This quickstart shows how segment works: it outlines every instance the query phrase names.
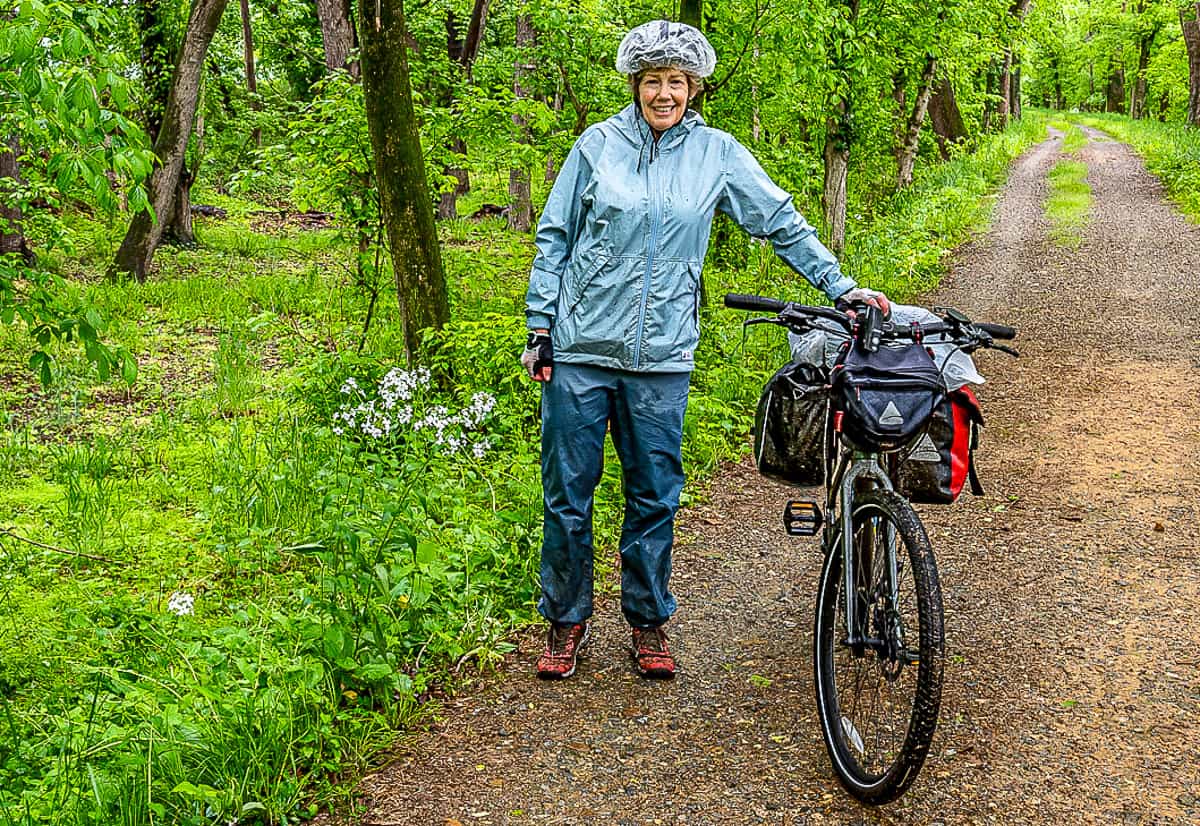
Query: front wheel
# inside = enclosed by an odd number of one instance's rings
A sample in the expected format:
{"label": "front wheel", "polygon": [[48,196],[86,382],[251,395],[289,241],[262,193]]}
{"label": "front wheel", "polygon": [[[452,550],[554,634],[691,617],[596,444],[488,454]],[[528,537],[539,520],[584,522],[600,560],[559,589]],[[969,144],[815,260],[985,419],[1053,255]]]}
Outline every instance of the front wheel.
{"label": "front wheel", "polygon": [[[926,532],[911,505],[894,492],[876,490],[856,497],[851,511],[854,564],[853,593],[847,595],[841,542],[828,553],[821,577],[814,628],[814,667],[818,711],[828,753],[841,783],[858,801],[877,806],[897,799],[914,780],[925,759],[938,721],[944,661],[943,608],[936,565]],[[849,595],[852,609],[848,628],[846,603]]]}

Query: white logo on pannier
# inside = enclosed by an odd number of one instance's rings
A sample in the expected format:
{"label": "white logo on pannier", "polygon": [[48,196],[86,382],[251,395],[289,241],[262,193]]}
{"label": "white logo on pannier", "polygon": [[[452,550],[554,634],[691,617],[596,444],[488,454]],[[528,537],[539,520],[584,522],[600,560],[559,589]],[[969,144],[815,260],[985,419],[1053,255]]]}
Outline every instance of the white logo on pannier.
{"label": "white logo on pannier", "polygon": [[925,434],[908,456],[909,461],[932,462],[936,463],[941,461],[941,456],[936,446],[928,434]]}
{"label": "white logo on pannier", "polygon": [[888,426],[899,426],[904,424],[904,418],[894,403],[889,401],[879,420],[881,425]]}

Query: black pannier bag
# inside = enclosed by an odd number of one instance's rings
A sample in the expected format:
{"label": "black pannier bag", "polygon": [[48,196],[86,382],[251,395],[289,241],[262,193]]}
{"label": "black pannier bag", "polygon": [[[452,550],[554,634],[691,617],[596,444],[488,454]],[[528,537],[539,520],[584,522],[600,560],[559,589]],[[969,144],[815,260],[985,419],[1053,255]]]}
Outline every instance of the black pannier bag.
{"label": "black pannier bag", "polygon": [[945,387],[939,371],[925,348],[917,344],[898,346],[880,346],[875,352],[866,352],[855,342],[845,353],[831,373],[834,410],[842,415],[835,417],[835,425],[857,449],[873,452],[886,452],[901,449],[922,432],[937,406],[945,397]]}
{"label": "black pannier bag", "polygon": [[973,495],[982,495],[983,491],[975,471],[973,453],[978,443],[978,429],[984,423],[978,401],[969,387],[965,386],[950,393],[936,408],[925,435],[914,444],[899,467],[897,485],[900,491],[913,502],[925,504],[949,504],[955,501],[969,479]]}
{"label": "black pannier bag", "polygon": [[829,392],[824,371],[813,364],[791,363],[779,369],[766,384],[759,402],[754,429],[756,463],[760,474],[797,486],[816,486],[824,483],[824,444],[829,402]]}

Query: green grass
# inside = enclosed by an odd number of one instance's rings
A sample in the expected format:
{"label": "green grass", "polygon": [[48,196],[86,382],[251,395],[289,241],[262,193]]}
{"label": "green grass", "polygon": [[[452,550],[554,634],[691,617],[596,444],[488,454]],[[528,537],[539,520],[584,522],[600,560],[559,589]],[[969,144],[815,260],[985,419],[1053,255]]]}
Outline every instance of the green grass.
{"label": "green grass", "polygon": [[1077,126],[1071,125],[1066,130],[1061,151],[1068,153],[1073,153],[1085,147],[1088,141],[1087,137]]}
{"label": "green grass", "polygon": [[[27,375],[28,337],[19,327],[0,326],[0,529],[0,622],[0,824],[281,822],[309,815],[316,802],[336,794],[422,712],[432,687],[475,679],[511,650],[510,632],[532,618],[541,511],[537,463],[538,394],[517,363],[531,241],[495,222],[452,221],[441,228],[455,322],[429,340],[423,360],[438,378],[426,403],[460,408],[481,390],[498,399],[486,433],[495,445],[484,459],[443,453],[417,436],[383,447],[336,433],[332,415],[347,398],[338,391],[349,376],[366,388],[403,358],[394,296],[386,285],[360,349],[367,296],[352,284],[352,251],[331,232],[252,231],[253,203],[221,196],[228,221],[197,220],[198,250],[162,250],[149,283],[109,283],[100,276],[122,229],[70,215],[77,253],[58,262],[69,276],[62,300],[89,299],[107,315],[106,339],[128,347],[140,361],[137,385],[100,384],[73,348],[56,348],[55,386],[44,391]],[[701,495],[707,470],[743,452],[762,382],[787,356],[778,331],[742,333],[743,314],[719,307],[719,294],[736,290],[820,301],[765,248],[737,233],[710,258],[702,340],[685,427],[686,501]],[[1045,133],[1043,121],[1032,118],[947,164],[923,163],[912,189],[876,203],[873,220],[850,220],[845,267],[862,281],[905,299],[936,286],[947,252],[987,221],[990,191],[1003,180],[1010,160]],[[597,542],[610,551],[619,529],[620,470],[610,454],[597,498]],[[194,596],[194,613],[178,617],[167,608],[176,591]],[[481,188],[471,198],[502,200]]]}
{"label": "green grass", "polygon": [[1049,173],[1050,193],[1045,205],[1046,213],[1052,225],[1050,236],[1055,243],[1074,249],[1082,245],[1082,230],[1087,224],[1092,201],[1091,188],[1087,182],[1087,166],[1083,162],[1064,160],[1056,164]]}
{"label": "green grass", "polygon": [[1071,118],[1080,123],[1103,131],[1121,141],[1127,143],[1143,158],[1149,171],[1162,181],[1169,194],[1189,220],[1200,224],[1200,130],[1180,124],[1166,124],[1149,120],[1133,120],[1120,115],[1104,114],[1072,114]]}

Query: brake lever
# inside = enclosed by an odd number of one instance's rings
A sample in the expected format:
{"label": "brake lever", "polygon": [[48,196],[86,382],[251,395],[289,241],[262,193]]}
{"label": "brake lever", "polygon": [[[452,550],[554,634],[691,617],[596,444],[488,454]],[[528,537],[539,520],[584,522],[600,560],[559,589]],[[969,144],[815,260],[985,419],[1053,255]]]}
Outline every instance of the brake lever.
{"label": "brake lever", "polygon": [[1020,357],[1020,353],[1016,350],[1010,347],[1004,345],[1000,345],[992,343],[989,347],[989,349],[995,349],[1015,357]]}

